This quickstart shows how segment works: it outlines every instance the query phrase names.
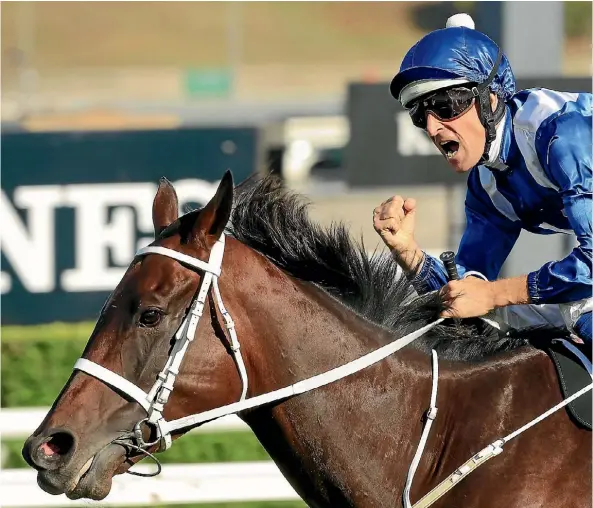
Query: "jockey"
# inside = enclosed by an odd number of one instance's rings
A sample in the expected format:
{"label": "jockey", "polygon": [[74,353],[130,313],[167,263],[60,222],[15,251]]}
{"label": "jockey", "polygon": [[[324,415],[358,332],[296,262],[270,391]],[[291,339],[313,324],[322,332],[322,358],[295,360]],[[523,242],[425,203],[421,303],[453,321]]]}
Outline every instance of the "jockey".
{"label": "jockey", "polygon": [[[409,50],[390,86],[391,93],[409,112],[413,124],[425,131],[453,169],[458,173],[469,172],[465,204],[467,224],[456,257],[457,268],[462,280],[448,282],[443,263],[420,250],[414,239],[415,199],[393,196],[374,210],[374,226],[420,294],[439,289],[449,308],[442,317],[478,317],[494,310],[496,316],[514,328],[547,324],[565,327],[587,344],[591,346],[592,274],[592,95],[587,93],[569,93],[537,88],[516,92],[514,76],[507,58],[492,40],[475,29],[471,18],[464,13],[448,19],[447,28],[430,32]],[[522,229],[539,234],[575,234],[578,244],[565,259],[551,261],[523,276],[496,280],[500,270]]]}

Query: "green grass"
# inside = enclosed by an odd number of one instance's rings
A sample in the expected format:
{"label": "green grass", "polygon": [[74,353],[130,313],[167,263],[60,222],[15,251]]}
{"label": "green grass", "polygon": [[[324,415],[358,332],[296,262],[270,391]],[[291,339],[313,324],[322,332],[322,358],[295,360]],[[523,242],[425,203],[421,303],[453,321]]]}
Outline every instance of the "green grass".
{"label": "green grass", "polygon": [[89,338],[94,326],[93,322],[67,323],[57,322],[49,324],[29,326],[2,326],[0,330],[0,337],[3,342],[20,342],[44,340],[49,340],[53,341],[60,340],[76,340],[85,341]]}

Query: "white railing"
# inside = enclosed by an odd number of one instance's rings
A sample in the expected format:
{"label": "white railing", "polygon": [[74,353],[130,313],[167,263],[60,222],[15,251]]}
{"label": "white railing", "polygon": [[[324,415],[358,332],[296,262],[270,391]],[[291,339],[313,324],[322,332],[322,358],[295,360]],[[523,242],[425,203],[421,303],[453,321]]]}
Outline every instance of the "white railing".
{"label": "white railing", "polygon": [[[53,496],[46,493],[37,486],[35,471],[28,469],[0,470],[0,506],[6,508],[60,507],[89,506],[133,506],[160,503],[169,504],[222,502],[295,500],[300,499],[272,461],[260,462],[251,462],[208,464],[164,464],[160,475],[152,478],[143,478],[130,475],[122,475],[114,478],[111,492],[105,500],[97,503],[86,500],[71,501],[63,495]],[[24,438],[34,431],[48,412],[49,408],[0,409],[0,437],[5,438]],[[250,429],[237,416],[228,416],[207,424],[190,432],[244,431]],[[134,468],[140,472],[153,470],[153,465],[139,465]]]}
{"label": "white railing", "polygon": [[[0,471],[0,506],[5,508],[12,507],[28,508],[37,507],[110,506],[128,506],[158,504],[254,501],[275,501],[300,499],[273,462],[251,462],[249,463],[203,464],[165,464],[162,472],[158,477],[145,478],[128,475],[122,475],[114,478],[111,492],[103,502],[92,502],[85,500],[71,501],[63,495],[53,496],[42,491],[36,484],[36,471],[23,469]],[[151,466],[136,466],[137,470],[151,471]]]}

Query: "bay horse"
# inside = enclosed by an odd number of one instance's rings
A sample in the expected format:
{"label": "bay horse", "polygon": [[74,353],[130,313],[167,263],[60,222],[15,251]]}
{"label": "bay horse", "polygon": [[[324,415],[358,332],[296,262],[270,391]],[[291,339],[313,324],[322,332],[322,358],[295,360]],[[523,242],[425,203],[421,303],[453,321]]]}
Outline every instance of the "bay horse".
{"label": "bay horse", "polygon": [[[417,341],[375,365],[322,388],[239,413],[301,498],[311,507],[400,507],[406,474],[419,440],[431,388],[431,348],[436,349],[441,357],[438,399],[439,411],[418,468],[411,494],[412,501],[420,498],[483,447],[543,413],[562,399],[554,368],[547,355],[525,338],[494,338],[465,320],[452,325],[440,324]],[[435,320],[443,309],[437,293],[413,299],[409,280],[397,276],[397,267],[391,257],[377,253],[369,257],[362,243],[351,240],[344,224],[323,228],[309,221],[306,204],[273,178],[251,179],[234,189],[231,175],[226,173],[210,203],[179,218],[177,197],[172,185],[162,178],[153,203],[154,245],[206,261],[222,232],[228,232],[218,289],[235,324],[249,381],[248,399],[343,365]],[[113,476],[123,473],[145,456],[132,446],[125,446],[134,426],[147,415],[137,402],[88,373],[75,370],[42,423],[23,445],[23,457],[38,473],[38,486],[52,494],[65,494],[70,498],[102,499],[109,494]],[[156,254],[136,256],[105,305],[81,357],[123,377],[146,392],[151,387],[174,345],[173,337],[190,308],[203,274],[178,260]],[[523,508],[591,507],[591,432],[574,424],[562,409],[508,444],[503,454],[488,461],[433,505],[438,507]],[[204,310],[163,413],[167,421],[236,402],[241,397],[242,383],[211,289],[206,297]],[[152,429],[145,425],[140,434],[149,439]]]}

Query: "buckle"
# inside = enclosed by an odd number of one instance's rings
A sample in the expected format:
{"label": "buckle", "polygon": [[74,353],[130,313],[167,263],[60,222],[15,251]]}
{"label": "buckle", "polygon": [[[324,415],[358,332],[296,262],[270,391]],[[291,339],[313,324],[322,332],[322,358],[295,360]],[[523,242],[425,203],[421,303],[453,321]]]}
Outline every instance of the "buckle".
{"label": "buckle", "polygon": [[[155,423],[150,422],[149,418],[145,418],[135,423],[133,430],[134,437],[136,440],[138,447],[145,449],[158,443],[161,439],[161,431],[158,425],[153,424]],[[141,426],[144,422],[149,428],[155,428],[157,433],[157,437],[153,442],[148,442],[144,441],[143,435]]]}
{"label": "buckle", "polygon": [[437,407],[430,407],[426,414],[426,418],[430,420],[435,420],[437,415],[438,409]]}

